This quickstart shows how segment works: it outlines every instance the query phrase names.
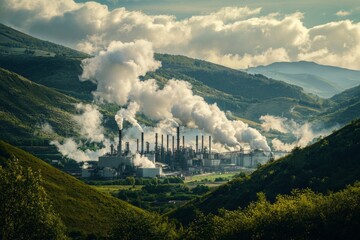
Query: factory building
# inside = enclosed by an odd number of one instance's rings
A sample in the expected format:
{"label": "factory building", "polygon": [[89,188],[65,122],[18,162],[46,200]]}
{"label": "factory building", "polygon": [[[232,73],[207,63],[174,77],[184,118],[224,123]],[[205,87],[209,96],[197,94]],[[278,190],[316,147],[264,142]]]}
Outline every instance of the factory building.
{"label": "factory building", "polygon": [[161,168],[144,168],[141,167],[137,168],[137,177],[148,178],[152,178],[161,176]]}

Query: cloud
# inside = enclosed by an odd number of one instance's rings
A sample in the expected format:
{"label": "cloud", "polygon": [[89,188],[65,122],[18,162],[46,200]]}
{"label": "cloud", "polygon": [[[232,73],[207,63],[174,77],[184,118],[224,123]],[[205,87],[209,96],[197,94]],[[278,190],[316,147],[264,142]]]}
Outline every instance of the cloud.
{"label": "cloud", "polygon": [[338,13],[337,11],[335,15],[340,17],[344,17],[349,15],[352,13],[349,11],[339,10]]}
{"label": "cloud", "polygon": [[[132,42],[141,39],[151,42],[153,47],[156,52],[175,54],[180,54],[203,59],[226,65],[235,68],[246,68],[250,65],[268,64],[277,61],[294,61],[305,60],[356,69],[360,69],[360,24],[347,20],[328,23],[311,27],[306,27],[303,22],[304,15],[299,12],[286,15],[277,13],[261,14],[261,8],[237,7],[227,7],[208,14],[195,16],[182,20],[178,20],[172,15],[148,15],[138,11],[129,11],[124,8],[116,8],[110,11],[107,6],[94,2],[77,3],[72,0],[53,1],[39,0],[30,1],[14,0],[0,0],[2,7],[0,11],[0,20],[27,32],[52,41],[59,42],[86,52],[95,54],[104,49],[113,41]],[[338,14],[345,15],[346,11],[339,11]]]}

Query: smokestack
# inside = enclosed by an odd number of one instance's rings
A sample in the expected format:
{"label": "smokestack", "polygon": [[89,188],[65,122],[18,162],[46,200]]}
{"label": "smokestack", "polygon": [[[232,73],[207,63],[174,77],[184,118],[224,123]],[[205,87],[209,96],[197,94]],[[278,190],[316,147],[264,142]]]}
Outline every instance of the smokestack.
{"label": "smokestack", "polygon": [[112,143],[110,147],[111,147],[111,152],[110,152],[112,156],[114,153],[114,145]]}
{"label": "smokestack", "polygon": [[158,133],[155,133],[155,149],[154,149],[156,153],[158,150]]}
{"label": "smokestack", "polygon": [[169,150],[169,135],[167,133],[167,144],[166,147],[168,153]]}
{"label": "smokestack", "polygon": [[183,135],[182,140],[183,149],[185,149],[185,135],[184,137]]}
{"label": "smokestack", "polygon": [[210,159],[211,151],[211,136],[209,136],[209,157]]}
{"label": "smokestack", "polygon": [[204,153],[204,137],[202,134],[202,140],[201,153]]}
{"label": "smokestack", "polygon": [[126,146],[125,150],[127,153],[131,151],[130,150],[129,142],[126,142],[126,144],[125,148]]}
{"label": "smokestack", "polygon": [[161,146],[160,155],[161,153],[160,158],[162,163],[163,161],[164,155],[163,157],[164,153],[163,155],[164,151],[162,150],[164,150],[163,139],[163,133],[161,136]]}
{"label": "smokestack", "polygon": [[176,137],[172,136],[172,152],[174,155],[174,147],[175,143],[174,145],[175,141],[175,138]]}
{"label": "smokestack", "polygon": [[139,152],[139,140],[138,138],[136,142],[137,144],[137,150],[136,150],[138,154]]}
{"label": "smokestack", "polygon": [[146,142],[146,153],[149,153],[150,151],[150,143],[148,142]]}
{"label": "smokestack", "polygon": [[180,148],[180,127],[177,127],[177,149],[179,152]]}
{"label": "smokestack", "polygon": [[161,136],[161,149],[163,149],[163,133]]}
{"label": "smokestack", "polygon": [[195,153],[198,153],[198,148],[199,150],[198,145],[198,136],[196,136],[196,146]]}
{"label": "smokestack", "polygon": [[118,151],[118,155],[120,155],[121,157],[122,153],[122,131],[120,128],[118,132],[119,136]]}
{"label": "smokestack", "polygon": [[144,153],[144,132],[142,132],[141,135],[141,155],[145,154]]}

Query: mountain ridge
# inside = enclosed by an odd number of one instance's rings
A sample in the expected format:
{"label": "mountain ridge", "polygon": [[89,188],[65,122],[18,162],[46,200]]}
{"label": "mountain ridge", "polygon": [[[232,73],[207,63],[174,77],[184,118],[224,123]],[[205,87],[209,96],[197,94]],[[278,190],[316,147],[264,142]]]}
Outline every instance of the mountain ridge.
{"label": "mountain ridge", "polygon": [[318,96],[329,98],[347,89],[357,86],[360,82],[360,71],[333,66],[319,64],[314,62],[302,61],[297,62],[276,62],[268,65],[264,65],[250,68],[246,71],[253,74],[262,74],[266,76],[284,81],[304,88],[305,91],[320,95]]}

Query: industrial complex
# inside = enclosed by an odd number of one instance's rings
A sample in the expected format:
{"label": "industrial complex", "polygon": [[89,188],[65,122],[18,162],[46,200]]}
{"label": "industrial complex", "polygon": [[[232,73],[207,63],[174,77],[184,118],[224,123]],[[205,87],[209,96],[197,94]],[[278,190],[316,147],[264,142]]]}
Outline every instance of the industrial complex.
{"label": "industrial complex", "polygon": [[112,144],[110,150],[107,154],[100,156],[97,163],[87,168],[82,169],[82,177],[87,178],[96,176],[104,178],[120,178],[128,176],[149,177],[165,176],[174,174],[189,175],[196,173],[200,173],[221,170],[234,170],[242,168],[254,168],[269,161],[273,156],[273,152],[266,152],[259,150],[246,151],[242,150],[234,152],[219,153],[213,152],[211,147],[212,139],[210,135],[204,139],[204,136],[196,136],[194,148],[185,146],[185,136],[181,136],[180,131],[180,127],[176,127],[176,137],[168,134],[165,136],[166,140],[164,142],[164,135],[159,135],[155,132],[155,144],[154,149],[150,150],[150,143],[145,141],[143,131],[139,139],[136,140],[136,152],[131,152],[129,142],[125,142],[125,148],[123,148],[123,143],[122,130],[119,130],[119,141],[117,147]]}

